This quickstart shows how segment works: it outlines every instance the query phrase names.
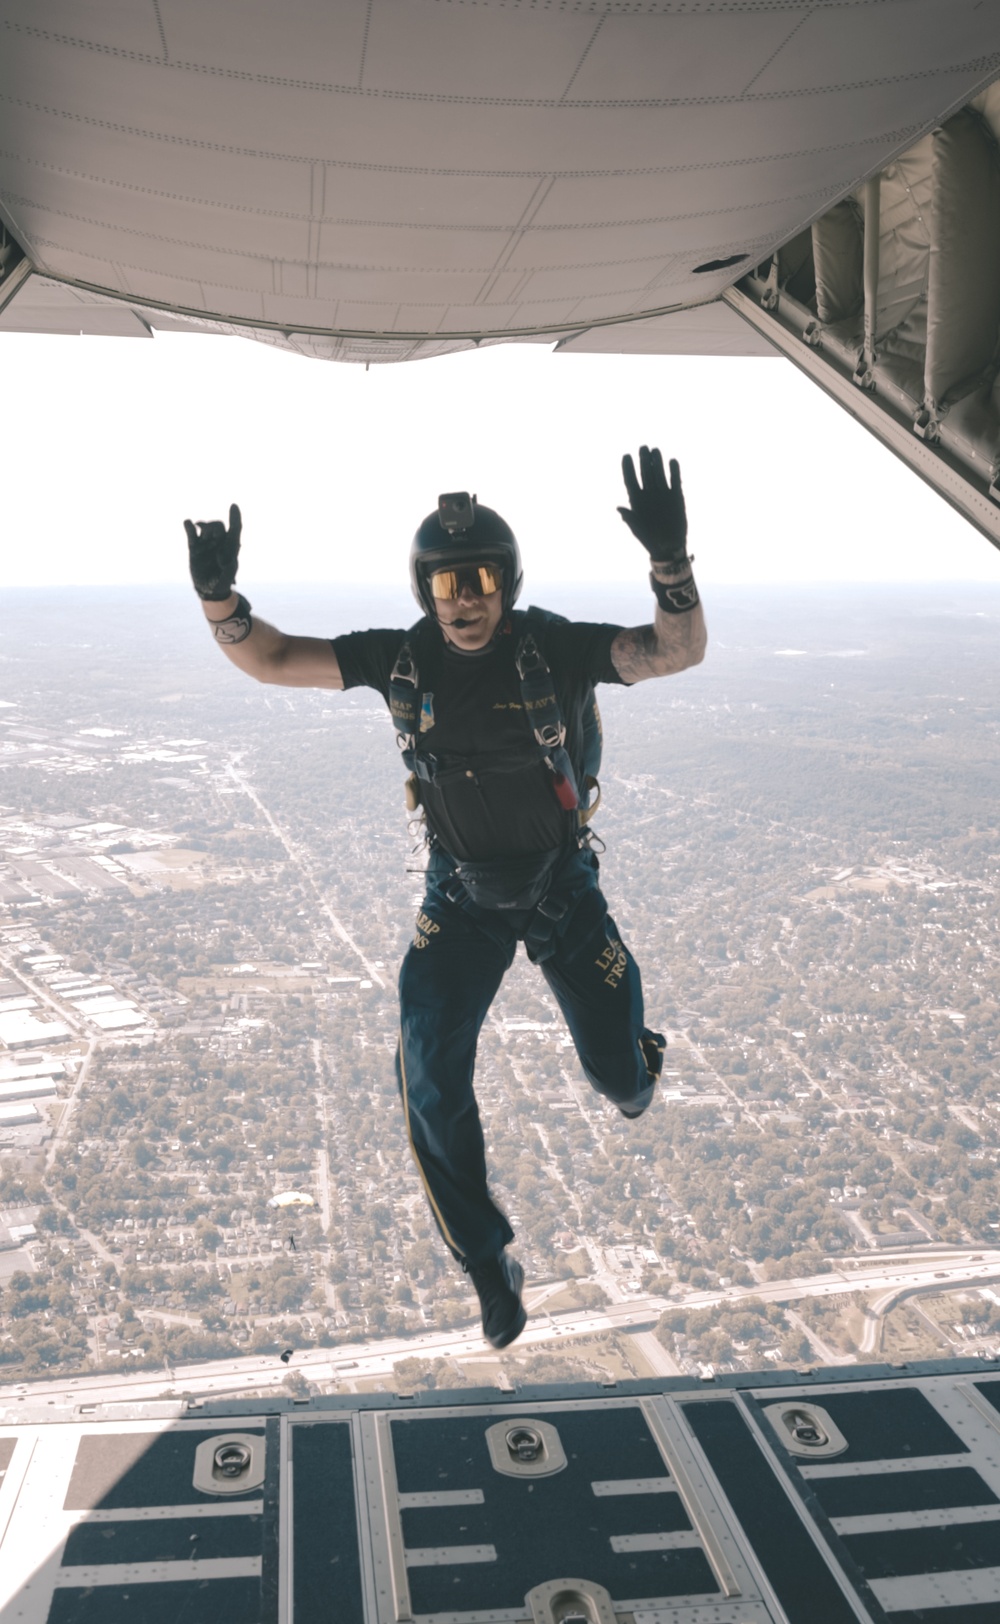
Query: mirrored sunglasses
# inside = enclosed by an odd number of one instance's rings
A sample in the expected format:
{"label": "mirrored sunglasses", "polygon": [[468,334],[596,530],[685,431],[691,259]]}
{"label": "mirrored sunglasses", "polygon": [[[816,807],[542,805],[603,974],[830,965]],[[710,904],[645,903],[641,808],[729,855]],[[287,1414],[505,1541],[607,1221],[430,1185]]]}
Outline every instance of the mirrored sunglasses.
{"label": "mirrored sunglasses", "polygon": [[465,587],[469,587],[474,594],[488,596],[500,590],[502,583],[502,571],[498,566],[488,563],[474,565],[464,565],[456,568],[435,571],[430,577],[431,593],[436,600],[449,601],[457,600]]}

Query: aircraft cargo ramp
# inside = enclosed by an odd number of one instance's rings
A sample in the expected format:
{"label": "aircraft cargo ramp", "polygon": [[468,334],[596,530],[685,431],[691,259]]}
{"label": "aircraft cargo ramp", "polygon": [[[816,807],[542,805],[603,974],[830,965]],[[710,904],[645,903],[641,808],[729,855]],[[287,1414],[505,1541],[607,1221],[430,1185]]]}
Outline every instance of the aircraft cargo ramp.
{"label": "aircraft cargo ramp", "polygon": [[499,1393],[496,1389],[199,1404],[183,1400],[56,1409],[23,1396],[0,1423],[0,1621],[12,1624],[407,1624],[841,1624],[995,1624],[1000,1615],[1000,1368],[980,1360],[914,1367],[773,1373]]}

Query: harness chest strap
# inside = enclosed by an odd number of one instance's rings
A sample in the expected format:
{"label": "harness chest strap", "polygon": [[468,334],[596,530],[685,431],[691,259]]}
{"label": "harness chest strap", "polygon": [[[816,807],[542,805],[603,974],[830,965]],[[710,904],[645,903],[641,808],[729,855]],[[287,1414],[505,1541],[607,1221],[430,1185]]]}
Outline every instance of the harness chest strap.
{"label": "harness chest strap", "polygon": [[544,761],[552,773],[556,796],[565,811],[575,811],[580,804],[574,771],[565,748],[566,729],[561,714],[550,669],[542,656],[532,633],[528,630],[520,640],[515,656],[525,713]]}
{"label": "harness chest strap", "polygon": [[[576,811],[579,823],[585,823],[597,808],[601,793],[596,776],[587,774],[585,786],[588,801],[592,789],[598,790],[593,804],[582,806],[573,766],[565,746],[566,731],[550,669],[530,629],[524,632],[514,653],[524,711],[542,759],[553,774],[553,786],[559,803],[566,812]],[[390,678],[389,696],[390,710],[397,734],[397,743],[410,774],[406,787],[406,809],[415,813],[419,806],[419,780],[435,781],[438,761],[429,751],[419,752],[417,747],[423,704],[420,675],[409,637],[400,648]],[[600,738],[600,717],[592,695],[593,724]]]}
{"label": "harness chest strap", "polygon": [[[566,729],[562,716],[551,671],[528,624],[517,646],[515,657],[525,712],[543,759],[553,774],[555,793],[564,810],[576,812],[579,825],[585,825],[597,809],[600,801],[600,786],[596,774],[599,769],[602,739],[601,719],[593,687],[589,691],[588,709],[583,718],[585,772],[582,799],[573,765],[565,746]],[[585,770],[592,763],[593,773]]]}

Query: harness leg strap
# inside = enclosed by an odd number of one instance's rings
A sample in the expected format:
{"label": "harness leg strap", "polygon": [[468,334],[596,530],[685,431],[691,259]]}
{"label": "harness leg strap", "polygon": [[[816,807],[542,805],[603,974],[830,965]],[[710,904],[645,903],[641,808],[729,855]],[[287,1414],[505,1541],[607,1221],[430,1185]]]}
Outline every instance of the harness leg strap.
{"label": "harness leg strap", "polygon": [[529,959],[537,964],[551,956],[555,948],[555,932],[557,924],[565,917],[570,905],[569,900],[558,897],[549,892],[537,904],[523,938]]}

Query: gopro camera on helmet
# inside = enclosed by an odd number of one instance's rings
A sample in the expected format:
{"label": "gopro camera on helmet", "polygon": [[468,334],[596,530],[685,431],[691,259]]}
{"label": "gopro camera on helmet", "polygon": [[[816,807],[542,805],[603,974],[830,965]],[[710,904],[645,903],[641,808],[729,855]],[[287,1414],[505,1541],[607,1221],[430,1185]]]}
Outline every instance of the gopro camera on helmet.
{"label": "gopro camera on helmet", "polygon": [[450,536],[472,528],[475,523],[475,497],[466,492],[454,492],[438,495],[438,514],[440,525]]}

